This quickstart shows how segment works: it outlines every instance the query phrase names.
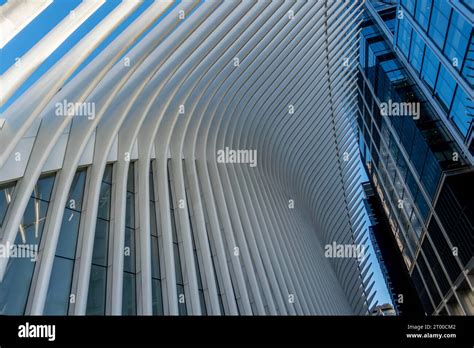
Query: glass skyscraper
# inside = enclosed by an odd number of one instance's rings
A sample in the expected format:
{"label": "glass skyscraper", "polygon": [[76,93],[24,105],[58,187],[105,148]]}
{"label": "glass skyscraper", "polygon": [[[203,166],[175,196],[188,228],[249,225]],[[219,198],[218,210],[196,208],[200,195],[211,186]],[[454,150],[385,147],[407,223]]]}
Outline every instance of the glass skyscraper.
{"label": "glass skyscraper", "polygon": [[474,72],[473,2],[467,1],[428,0],[403,0],[399,1],[367,1],[362,28],[359,60],[358,99],[359,115],[358,119],[360,152],[371,181],[383,205],[390,227],[413,283],[426,313],[437,315],[474,315],[473,285],[474,225],[473,117],[474,113],[473,94]]}

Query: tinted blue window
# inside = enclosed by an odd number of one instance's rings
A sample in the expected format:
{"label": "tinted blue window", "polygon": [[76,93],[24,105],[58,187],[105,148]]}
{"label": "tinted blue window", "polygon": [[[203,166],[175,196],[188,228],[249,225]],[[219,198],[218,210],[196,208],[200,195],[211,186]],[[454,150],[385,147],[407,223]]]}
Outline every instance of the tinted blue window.
{"label": "tinted blue window", "polygon": [[456,88],[456,83],[447,70],[441,64],[438,79],[436,86],[435,94],[439,99],[442,103],[442,105],[447,112],[450,107],[453,98],[454,92],[455,86]]}
{"label": "tinted blue window", "polygon": [[461,133],[465,136],[467,135],[469,128],[472,123],[474,110],[474,106],[472,100],[467,97],[467,96],[460,87],[458,87],[456,93],[453,103],[451,112],[451,116],[453,121]]}
{"label": "tinted blue window", "polygon": [[418,192],[418,194],[415,200],[415,204],[417,205],[419,212],[423,220],[424,220],[427,218],[429,211],[429,207],[424,198],[421,192]]}
{"label": "tinted blue window", "polygon": [[440,49],[443,49],[447,31],[449,18],[451,11],[451,7],[446,0],[434,0],[433,6],[432,15],[429,28],[429,35]]}
{"label": "tinted blue window", "polygon": [[425,46],[424,42],[423,41],[416,31],[413,31],[412,42],[410,53],[410,57],[409,61],[410,63],[418,73],[420,72],[422,64]]}
{"label": "tinted blue window", "polygon": [[399,133],[399,136],[408,154],[410,153],[412,146],[415,130],[415,126],[414,122],[406,117],[392,117],[393,120],[398,119],[396,120],[400,120],[402,123],[402,127],[403,127]]}
{"label": "tinted blue window", "polygon": [[80,217],[80,213],[69,209],[66,209],[64,214],[56,252],[56,255],[72,259],[74,260],[79,226]]}
{"label": "tinted blue window", "polygon": [[473,4],[472,0],[460,0],[460,1],[463,5],[467,7],[472,11],[474,11],[474,2]]}
{"label": "tinted blue window", "polygon": [[409,24],[407,19],[403,19],[399,21],[399,28],[397,36],[397,45],[400,49],[406,58],[407,57],[408,57],[410,45],[412,28]]}
{"label": "tinted blue window", "polygon": [[27,258],[10,258],[7,265],[5,277],[0,285],[0,314],[17,315],[23,315],[25,309],[31,280],[33,273],[35,263]]}
{"label": "tinted blue window", "polygon": [[44,314],[49,315],[67,315],[68,311],[68,307],[74,262],[72,260],[60,257],[55,257],[52,271],[44,310]]}
{"label": "tinted blue window", "polygon": [[447,40],[444,52],[447,57],[450,61],[457,58],[458,64],[454,66],[457,70],[461,69],[471,33],[472,28],[460,14],[456,11],[454,11],[452,17],[449,28]]}
{"label": "tinted blue window", "polygon": [[425,159],[426,153],[428,149],[426,143],[419,130],[416,130],[414,140],[412,151],[410,155],[411,161],[415,167],[416,171],[420,177],[422,172]]}
{"label": "tinted blue window", "polygon": [[432,4],[432,0],[417,0],[415,18],[418,23],[425,31],[428,29],[428,25],[431,11]]}
{"label": "tinted blue window", "polygon": [[399,168],[401,180],[404,181],[406,176],[407,170],[408,168],[405,160],[402,154],[400,152],[397,161],[397,167]]}
{"label": "tinted blue window", "polygon": [[469,45],[467,54],[463,69],[462,74],[466,81],[474,88],[474,35],[471,35],[470,43]]}
{"label": "tinted blue window", "polygon": [[54,182],[54,175],[49,175],[51,176],[46,176],[41,178],[37,183],[33,191],[32,196],[45,201],[49,201],[51,197],[52,190]]}
{"label": "tinted blue window", "polygon": [[433,198],[436,191],[441,174],[441,169],[437,160],[435,156],[428,150],[427,154],[423,172],[420,178],[423,183],[428,194]]}
{"label": "tinted blue window", "polygon": [[433,91],[438,71],[440,65],[439,61],[429,47],[426,47],[421,77],[426,83]]}
{"label": "tinted blue window", "polygon": [[411,15],[413,15],[415,10],[415,0],[401,0],[402,5],[406,8]]}

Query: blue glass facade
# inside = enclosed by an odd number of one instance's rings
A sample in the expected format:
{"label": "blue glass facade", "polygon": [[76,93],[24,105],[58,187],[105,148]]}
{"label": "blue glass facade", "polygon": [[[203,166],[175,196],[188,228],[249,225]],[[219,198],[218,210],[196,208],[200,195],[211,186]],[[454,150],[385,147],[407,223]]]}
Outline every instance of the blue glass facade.
{"label": "blue glass facade", "polygon": [[398,17],[394,41],[395,46],[399,49],[418,75],[428,88],[455,127],[472,151],[472,133],[474,110],[474,106],[472,98],[474,83],[474,44],[473,27],[466,17],[472,13],[464,15],[456,9],[447,0],[401,0],[398,12]]}
{"label": "blue glass facade", "polygon": [[[469,200],[456,193],[446,194],[447,182],[454,177],[467,184],[472,169],[472,99],[467,97],[472,91],[472,64],[470,47],[473,39],[472,27],[467,21],[464,15],[446,1],[404,0],[390,4],[369,0],[361,35],[359,81],[359,141],[361,154],[372,182],[382,202],[398,245],[426,312],[430,314],[465,314],[473,310],[452,287],[469,287],[470,282],[464,271],[469,272],[469,257],[461,258],[459,252],[474,256],[472,210],[468,210]],[[466,222],[460,229],[452,229],[448,216],[456,215],[439,209],[440,198],[444,197],[461,210],[458,218]],[[397,106],[388,114],[384,111],[387,106]],[[404,109],[411,112],[405,114],[398,113]],[[442,300],[447,300],[448,305],[444,305]]]}

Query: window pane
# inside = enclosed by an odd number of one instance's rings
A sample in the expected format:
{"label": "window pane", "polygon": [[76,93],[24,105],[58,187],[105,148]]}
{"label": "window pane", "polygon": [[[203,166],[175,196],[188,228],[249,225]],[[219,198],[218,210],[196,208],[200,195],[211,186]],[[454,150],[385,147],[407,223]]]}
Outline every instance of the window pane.
{"label": "window pane", "polygon": [[471,33],[472,27],[466,21],[463,16],[456,11],[454,11],[451,20],[449,28],[448,35],[444,52],[447,58],[451,61],[453,61],[453,59],[457,59],[458,64],[454,65],[455,69],[460,70],[463,65],[465,55]]}
{"label": "window pane", "polygon": [[425,45],[423,41],[420,36],[415,32],[417,31],[413,31],[411,51],[410,54],[410,63],[418,73],[420,72],[422,64]]}
{"label": "window pane", "polygon": [[67,204],[66,205],[68,208],[80,211],[82,210],[82,203],[84,190],[84,186],[86,174],[86,170],[81,170],[76,173],[71,186]]}
{"label": "window pane", "polygon": [[113,165],[112,164],[108,164],[105,169],[102,181],[107,183],[112,184],[112,169]]}
{"label": "window pane", "polygon": [[64,214],[56,252],[56,255],[68,258],[73,259],[75,258],[75,254],[80,218],[80,213],[66,208]]}
{"label": "window pane", "polygon": [[135,259],[135,231],[131,229],[127,228],[125,230],[125,242],[124,265],[124,271],[135,273],[136,272]]}
{"label": "window pane", "polygon": [[122,314],[124,315],[136,315],[136,302],[135,275],[130,273],[124,272],[123,285],[123,291]]}
{"label": "window pane", "polygon": [[149,182],[150,200],[154,201],[155,200],[154,191],[153,177],[153,173],[152,168],[153,168],[153,164],[151,161],[150,165]]}
{"label": "window pane", "polygon": [[161,281],[157,279],[152,279],[152,295],[153,311],[153,315],[163,315],[164,313],[162,296]]}
{"label": "window pane", "polygon": [[397,45],[403,53],[405,57],[408,57],[409,50],[411,38],[411,35],[412,29],[407,20],[400,20],[399,23],[399,27],[397,37]]}
{"label": "window pane", "polygon": [[74,261],[60,257],[55,257],[52,271],[49,286],[44,310],[44,314],[49,315],[67,315],[68,311],[71,284]]}
{"label": "window pane", "polygon": [[157,229],[156,213],[155,208],[155,204],[154,202],[150,202],[150,231],[151,235],[158,236]]}
{"label": "window pane", "polygon": [[127,181],[127,191],[131,192],[135,192],[134,177],[134,162],[131,162],[129,166]]}
{"label": "window pane", "polygon": [[49,201],[51,197],[51,194],[54,182],[54,175],[48,175],[50,176],[46,176],[39,179],[33,191],[32,196],[46,201]]}
{"label": "window pane", "polygon": [[449,110],[453,97],[454,93],[454,89],[456,85],[456,83],[447,70],[441,65],[435,93],[438,97],[441,102],[443,107],[444,107],[445,111]]}
{"label": "window pane", "polygon": [[105,315],[105,303],[106,281],[106,268],[100,266],[92,265],[90,279],[88,296],[88,300],[86,312],[87,315]]}
{"label": "window pane", "polygon": [[425,57],[422,70],[422,78],[433,91],[433,89],[436,81],[436,77],[438,72],[439,66],[440,65],[438,60],[432,51],[426,46],[425,53]]}
{"label": "window pane", "polygon": [[158,238],[152,235],[151,240],[151,251],[152,271],[152,278],[155,278],[160,279],[161,277],[160,266],[159,255],[158,242]]}
{"label": "window pane", "polygon": [[438,48],[443,49],[448,26],[448,20],[451,12],[451,8],[446,0],[434,0],[431,20],[429,30],[429,36],[434,40],[438,47]]}
{"label": "window pane", "polygon": [[176,282],[179,284],[183,284],[183,279],[182,275],[180,259],[179,248],[177,243],[174,243],[173,245],[174,257],[175,261],[176,277]]}
{"label": "window pane", "polygon": [[102,183],[101,185],[99,201],[98,212],[98,217],[107,220],[109,220],[110,214],[110,204],[111,186],[110,184]]}
{"label": "window pane", "polygon": [[19,258],[10,258],[7,265],[5,277],[2,283],[0,283],[0,314],[15,315],[23,315],[25,308],[31,281],[35,263],[29,258],[21,257]]}
{"label": "window pane", "polygon": [[415,10],[415,0],[401,0],[402,5],[406,8],[411,15],[413,15]]}
{"label": "window pane", "polygon": [[103,266],[107,266],[108,239],[108,230],[109,224],[106,220],[97,219],[95,234],[93,250],[93,256],[92,263]]}
{"label": "window pane", "polygon": [[131,228],[135,228],[135,216],[134,212],[135,208],[135,198],[133,193],[127,192],[126,211],[126,226]]}
{"label": "window pane", "polygon": [[205,303],[205,299],[203,290],[199,290],[199,296],[200,300],[201,310],[202,315],[207,315],[207,311]]}
{"label": "window pane", "polygon": [[417,3],[416,9],[415,18],[419,25],[426,31],[428,28],[428,24],[431,11],[432,1],[430,0],[418,0]]}
{"label": "window pane", "polygon": [[452,106],[451,115],[453,121],[461,133],[466,137],[468,131],[471,126],[473,121],[474,111],[474,104],[472,100],[466,95],[460,87],[457,88],[455,99]]}
{"label": "window pane", "polygon": [[23,243],[39,245],[43,231],[44,223],[48,206],[48,203],[34,198],[30,198],[26,209],[19,227],[19,232],[17,238],[16,243],[23,244]]}

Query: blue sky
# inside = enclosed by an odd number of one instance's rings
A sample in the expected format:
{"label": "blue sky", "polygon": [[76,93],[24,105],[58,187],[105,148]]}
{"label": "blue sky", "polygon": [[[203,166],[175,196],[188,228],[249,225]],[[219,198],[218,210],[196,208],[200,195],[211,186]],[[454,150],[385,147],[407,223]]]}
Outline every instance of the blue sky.
{"label": "blue sky", "polygon": [[[15,63],[15,59],[23,55],[63,19],[75,8],[81,3],[81,0],[54,0],[54,2],[50,5],[28,25],[9,42],[5,46],[0,53],[0,74],[2,74]],[[22,94],[53,65],[106,16],[120,4],[122,0],[109,0],[96,11],[45,60],[41,65],[0,109],[1,112],[5,111],[8,106]],[[76,71],[70,79],[84,67],[145,10],[153,3],[153,0],[144,0],[142,4],[103,41],[100,45],[86,60]],[[147,32],[157,25],[164,16],[181,2],[177,0]],[[1,0],[0,4],[7,1]]]}

